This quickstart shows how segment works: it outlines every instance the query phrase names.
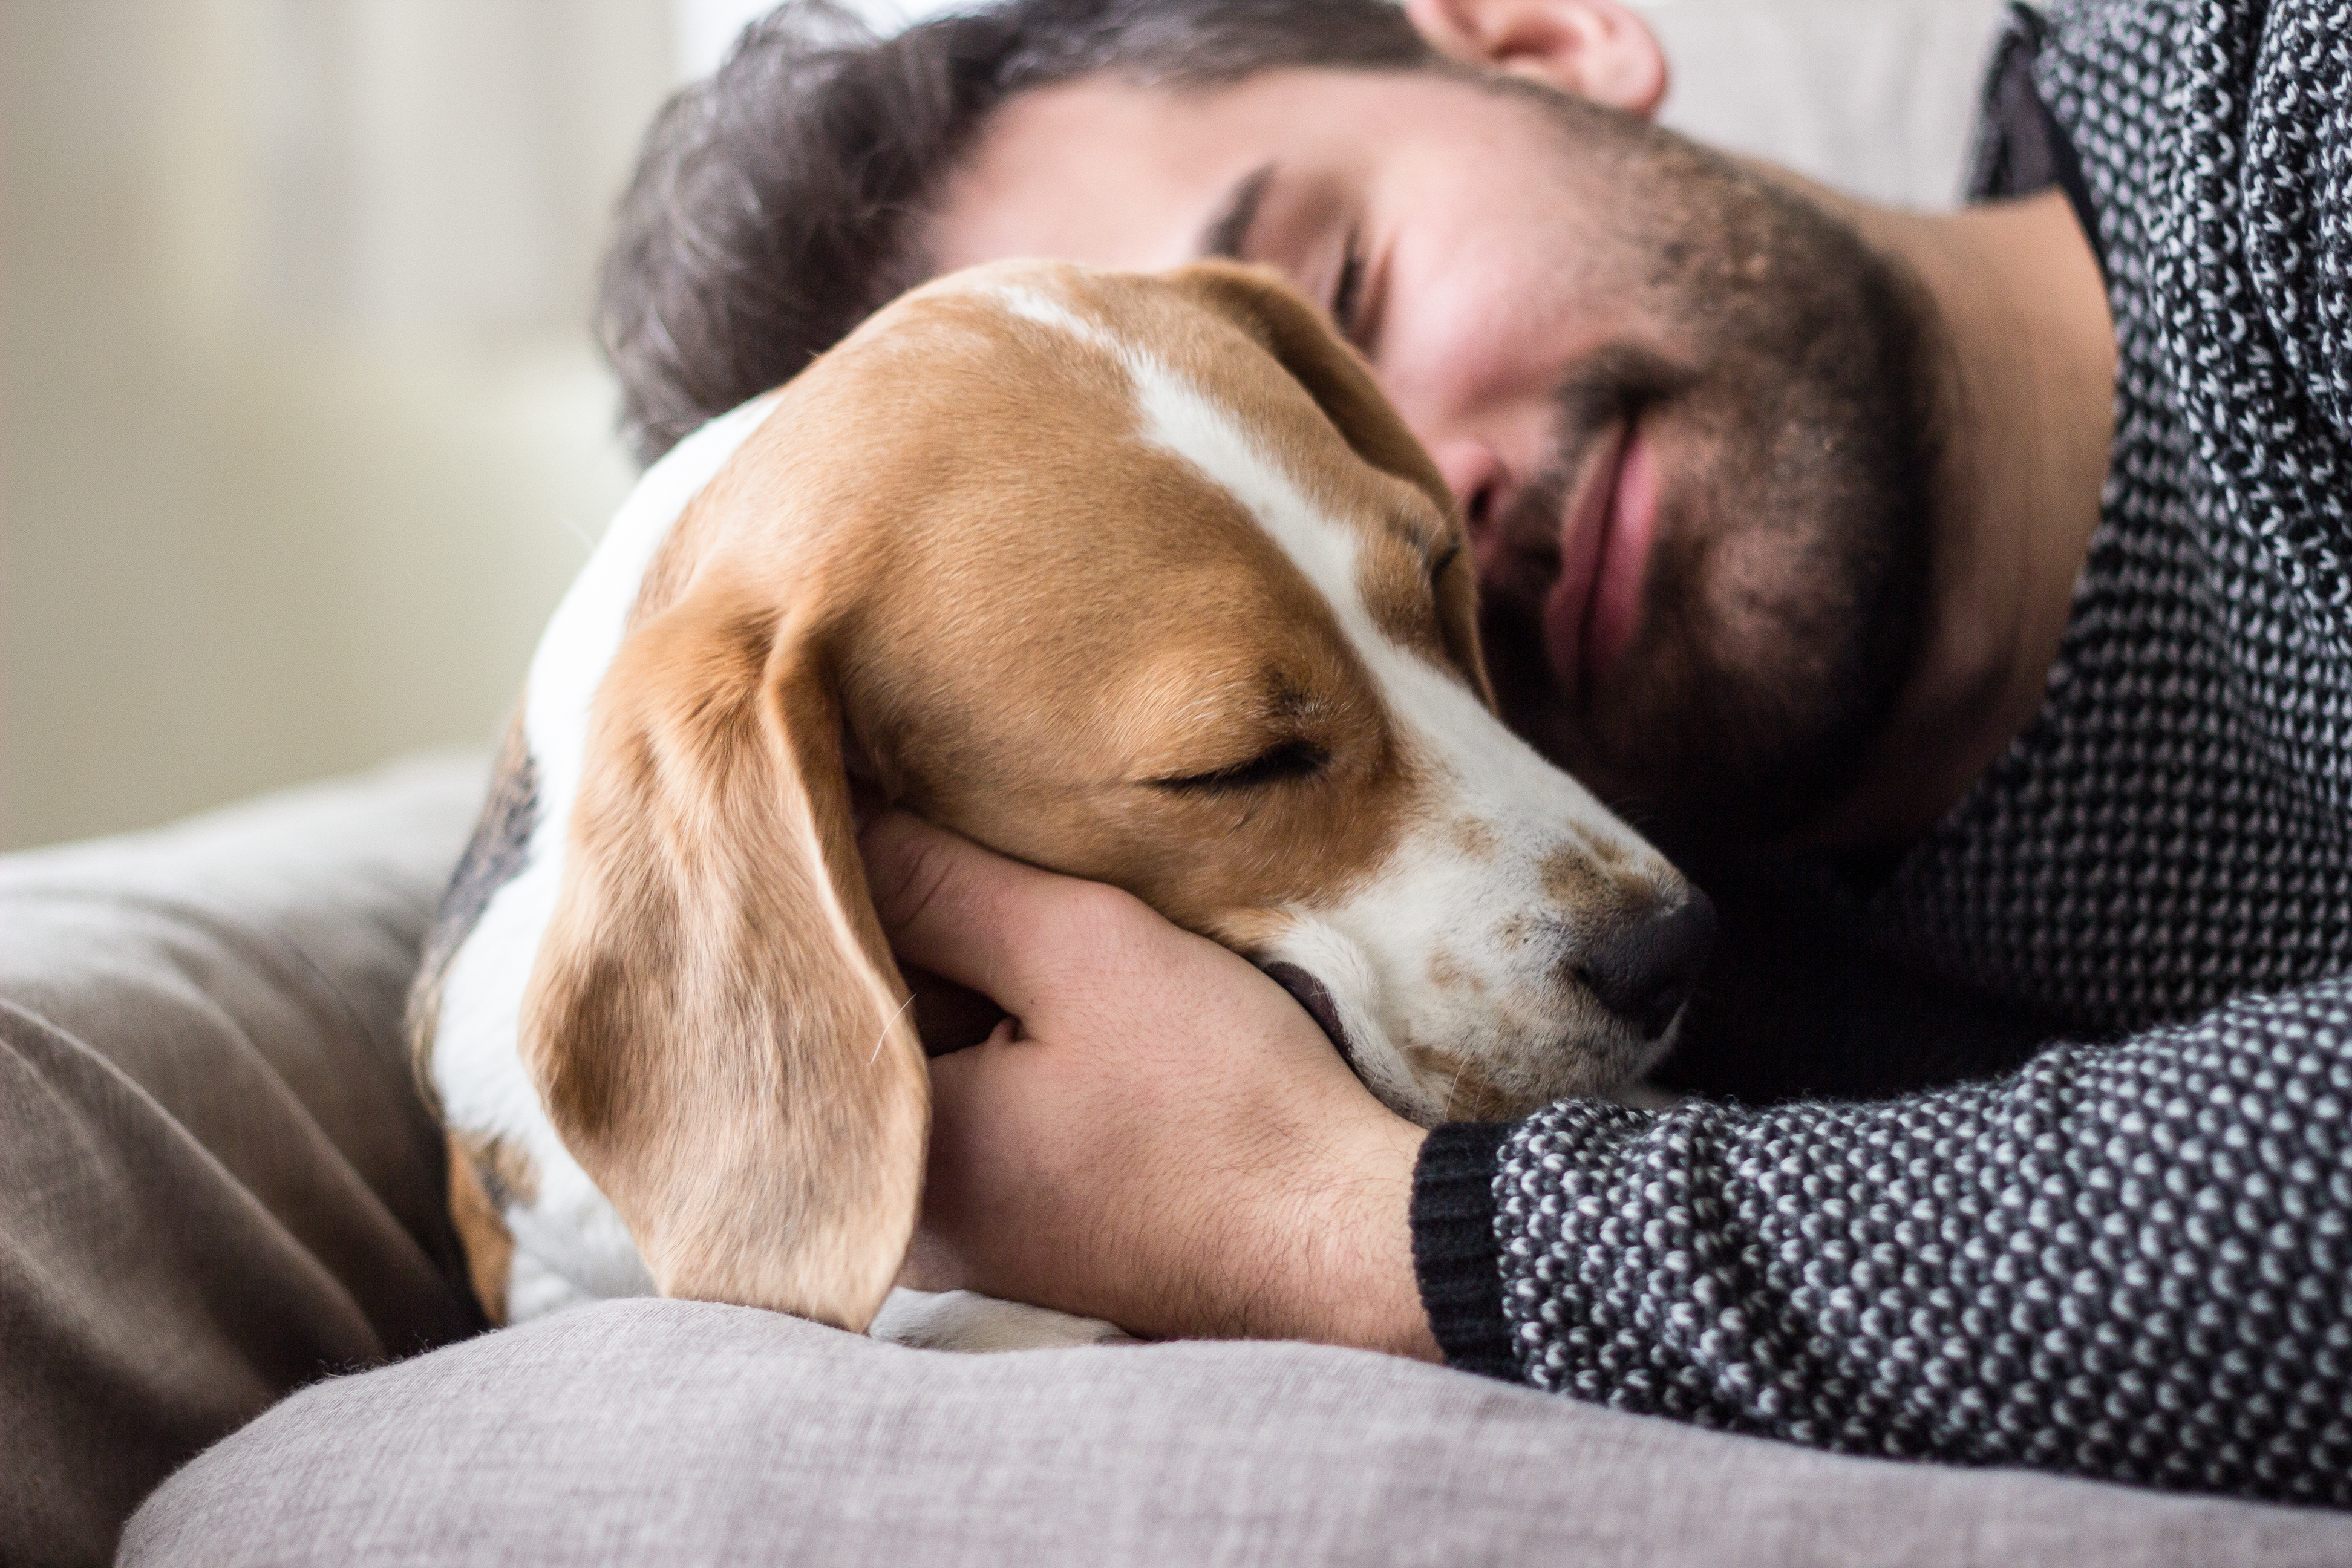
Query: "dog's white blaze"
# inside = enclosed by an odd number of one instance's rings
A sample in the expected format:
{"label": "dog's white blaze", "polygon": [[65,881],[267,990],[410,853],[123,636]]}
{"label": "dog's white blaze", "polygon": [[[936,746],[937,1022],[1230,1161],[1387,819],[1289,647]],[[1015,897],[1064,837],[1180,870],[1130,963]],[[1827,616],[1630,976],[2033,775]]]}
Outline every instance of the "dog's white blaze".
{"label": "dog's white blaze", "polygon": [[562,600],[535,653],[525,687],[524,731],[537,775],[537,813],[524,869],[496,890],[449,967],[432,1060],[433,1077],[450,1126],[509,1142],[529,1160],[539,1189],[531,1205],[511,1205],[502,1214],[516,1240],[516,1263],[509,1283],[509,1321],[604,1297],[650,1293],[655,1288],[624,1222],[562,1142],[519,1056],[520,1004],[557,900],[594,696],[620,647],[646,573],[685,509],[772,411],[776,395],[771,393],[707,424],[646,472]]}
{"label": "dog's white blaze", "polygon": [[1018,285],[992,285],[980,290],[1005,306],[1014,315],[1060,331],[1110,354],[1132,369],[1139,358],[1129,346],[1097,323],[1087,319],[1063,302],[1028,287]]}

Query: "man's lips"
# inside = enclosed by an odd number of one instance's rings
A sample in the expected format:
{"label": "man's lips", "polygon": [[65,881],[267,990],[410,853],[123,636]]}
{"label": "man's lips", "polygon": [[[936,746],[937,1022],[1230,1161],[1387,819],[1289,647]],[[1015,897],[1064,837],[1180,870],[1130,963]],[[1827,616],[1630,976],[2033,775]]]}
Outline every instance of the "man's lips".
{"label": "man's lips", "polygon": [[1653,448],[1645,426],[1637,417],[1632,423],[1609,511],[1609,524],[1586,626],[1583,649],[1584,667],[1593,681],[1606,677],[1639,628],[1645,584],[1656,532],[1659,486]]}
{"label": "man's lips", "polygon": [[1642,588],[1654,531],[1657,489],[1654,468],[1641,419],[1630,414],[1597,446],[1587,459],[1559,525],[1559,572],[1545,598],[1542,610],[1543,640],[1555,678],[1580,701],[1607,672],[1631,638],[1639,622]]}

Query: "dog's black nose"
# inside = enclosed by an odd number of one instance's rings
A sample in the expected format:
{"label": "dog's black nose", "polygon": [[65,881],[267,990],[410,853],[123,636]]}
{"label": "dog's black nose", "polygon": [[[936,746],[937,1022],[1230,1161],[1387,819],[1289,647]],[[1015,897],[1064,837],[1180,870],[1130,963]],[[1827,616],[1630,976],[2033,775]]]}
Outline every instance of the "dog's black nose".
{"label": "dog's black nose", "polygon": [[1692,992],[1715,943],[1718,922],[1710,899],[1694,887],[1684,902],[1669,910],[1659,910],[1601,935],[1580,950],[1573,962],[1574,975],[1607,1007],[1632,1026],[1644,1040],[1656,1038],[1666,1030]]}

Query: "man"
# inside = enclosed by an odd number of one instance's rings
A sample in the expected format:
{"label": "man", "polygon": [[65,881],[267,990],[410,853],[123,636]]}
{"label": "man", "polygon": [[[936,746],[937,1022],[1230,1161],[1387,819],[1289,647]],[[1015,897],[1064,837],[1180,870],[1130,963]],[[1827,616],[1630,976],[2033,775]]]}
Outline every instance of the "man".
{"label": "man", "polygon": [[1017,253],[1151,268],[1216,251],[1281,268],[1355,341],[1458,495],[1481,570],[1488,650],[1507,719],[1712,879],[1766,890],[1751,956],[1832,974],[1760,1036],[1742,1015],[1770,988],[1719,990],[1686,1086],[1778,1103],[1560,1104],[1514,1126],[1408,1127],[1359,1088],[1303,1014],[1250,966],[1115,896],[1013,865],[901,817],[867,834],[877,897],[905,957],[989,993],[1020,1023],[935,1065],[937,1122],[919,1275],[1168,1332],[1293,1334],[1421,1354],[1624,1407],[1825,1446],[2352,1506],[2352,8],[2339,0],[2089,0],[2016,25],[1990,88],[1979,194],[2011,200],[1934,217],[1877,209],[1699,151],[1644,123],[1664,70],[1639,19],[1610,0],[1032,1],[877,46],[804,9],[775,19],[656,128],[607,275],[605,331],[645,453],[793,371],[896,289],[936,270]]}

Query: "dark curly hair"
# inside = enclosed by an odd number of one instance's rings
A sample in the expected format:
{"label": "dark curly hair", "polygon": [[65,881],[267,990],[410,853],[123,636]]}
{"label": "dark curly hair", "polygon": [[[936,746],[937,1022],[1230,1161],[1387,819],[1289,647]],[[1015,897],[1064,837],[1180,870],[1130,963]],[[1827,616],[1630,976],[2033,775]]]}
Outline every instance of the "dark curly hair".
{"label": "dark curly hair", "polygon": [[652,124],[602,268],[597,335],[621,382],[623,430],[641,461],[651,462],[702,422],[789,378],[875,310],[929,274],[915,238],[917,223],[990,112],[1019,91],[1101,72],[1171,88],[1218,85],[1286,65],[1405,70],[1441,61],[1389,0],[1013,0],[982,11],[938,17],[885,40],[829,0],[791,0],[746,29],[717,73],[674,96]]}

